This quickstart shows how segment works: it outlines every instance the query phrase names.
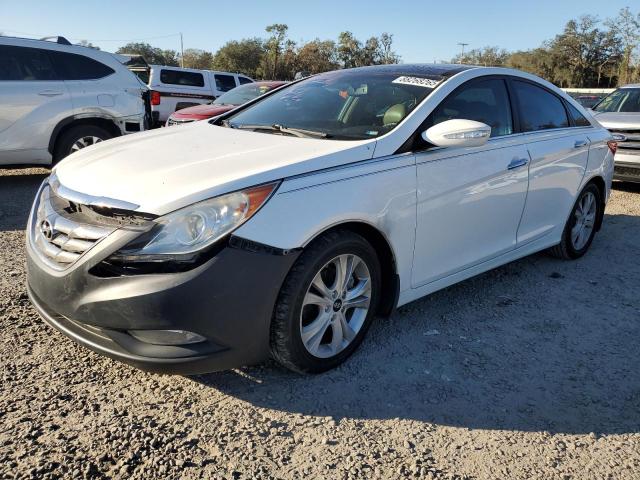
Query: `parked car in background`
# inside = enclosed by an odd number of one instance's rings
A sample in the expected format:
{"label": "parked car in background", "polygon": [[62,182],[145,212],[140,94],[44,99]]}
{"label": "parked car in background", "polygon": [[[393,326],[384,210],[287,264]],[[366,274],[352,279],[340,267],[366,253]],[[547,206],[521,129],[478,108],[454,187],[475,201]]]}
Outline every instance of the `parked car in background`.
{"label": "parked car in background", "polygon": [[192,69],[155,65],[149,65],[149,75],[148,85],[151,90],[151,104],[154,126],[160,126],[165,124],[171,114],[177,110],[211,102],[223,94],[235,88],[240,85],[252,83],[252,79],[244,75],[234,73]]}
{"label": "parked car in background", "polygon": [[15,164],[51,164],[84,147],[118,136],[144,130],[150,118],[148,88],[119,61],[116,55],[90,48],[73,45],[61,36],[55,41],[36,40],[0,36],[0,165]]}
{"label": "parked car in background", "polygon": [[576,100],[584,107],[589,109],[596,105],[602,98],[602,96],[600,95],[581,95],[577,97],[576,96]]}
{"label": "parked car in background", "polygon": [[88,348],[149,370],[178,373],[213,371],[266,360],[270,354],[286,367],[301,372],[321,372],[341,364],[357,349],[375,316],[386,317],[394,308],[488,270],[546,248],[563,260],[583,257],[601,226],[612,180],[614,144],[609,133],[584,108],[549,82],[517,70],[456,65],[405,65],[399,64],[327,72],[289,85],[213,119],[112,141],[80,153],[59,164],[36,195],[27,229],[27,284],[31,300],[46,322]]}
{"label": "parked car in background", "polygon": [[615,156],[615,168],[614,179],[633,182],[640,182],[640,84],[622,86],[608,95],[593,108],[593,114],[596,120],[611,132],[617,143],[617,150]]}
{"label": "parked car in background", "polygon": [[261,81],[253,83],[239,86],[222,95],[212,102],[205,104],[186,108],[175,112],[171,114],[166,124],[168,126],[185,124],[193,121],[206,119],[220,115],[287,83],[283,81]]}

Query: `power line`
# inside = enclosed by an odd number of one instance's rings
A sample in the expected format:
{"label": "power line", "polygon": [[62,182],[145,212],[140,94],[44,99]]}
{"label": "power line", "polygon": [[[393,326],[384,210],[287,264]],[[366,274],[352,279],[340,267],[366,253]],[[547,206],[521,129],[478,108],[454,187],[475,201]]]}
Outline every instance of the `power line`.
{"label": "power line", "polygon": [[[84,40],[90,42],[132,42],[149,40],[181,36],[181,33],[172,33],[163,35],[129,39],[93,39],[77,37],[66,37],[71,40],[75,40],[79,41]],[[37,38],[41,38],[47,35],[42,35],[19,31],[15,30],[7,29],[0,28],[0,31]]]}

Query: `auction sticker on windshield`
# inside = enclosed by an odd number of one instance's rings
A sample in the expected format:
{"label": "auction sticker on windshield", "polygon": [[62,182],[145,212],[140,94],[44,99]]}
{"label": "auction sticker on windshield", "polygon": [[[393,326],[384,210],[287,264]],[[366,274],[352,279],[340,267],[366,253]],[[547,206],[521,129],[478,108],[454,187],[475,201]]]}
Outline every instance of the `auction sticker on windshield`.
{"label": "auction sticker on windshield", "polygon": [[411,85],[419,86],[429,88],[434,88],[441,80],[434,80],[425,78],[417,77],[405,76],[401,76],[391,82],[393,83]]}

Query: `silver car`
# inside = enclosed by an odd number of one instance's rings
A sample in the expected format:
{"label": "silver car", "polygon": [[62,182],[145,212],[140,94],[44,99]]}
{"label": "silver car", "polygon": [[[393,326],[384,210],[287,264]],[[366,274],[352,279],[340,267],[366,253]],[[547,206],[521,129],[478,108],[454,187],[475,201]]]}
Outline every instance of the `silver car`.
{"label": "silver car", "polygon": [[0,37],[0,138],[0,165],[19,164],[35,164],[50,165],[75,151],[113,137],[143,130],[148,122],[148,88],[122,64],[118,56],[91,48],[72,45],[62,37],[49,41],[7,37]]}
{"label": "silver car", "polygon": [[622,86],[608,95],[593,108],[593,113],[596,120],[611,132],[617,143],[617,150],[615,156],[615,164],[614,179],[633,182],[640,182],[640,84]]}

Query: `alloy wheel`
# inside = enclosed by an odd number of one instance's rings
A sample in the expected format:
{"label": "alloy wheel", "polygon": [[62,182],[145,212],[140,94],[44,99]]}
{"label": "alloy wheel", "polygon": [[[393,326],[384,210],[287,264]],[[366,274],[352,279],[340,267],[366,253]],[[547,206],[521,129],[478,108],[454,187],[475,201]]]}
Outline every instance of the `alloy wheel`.
{"label": "alloy wheel", "polygon": [[594,193],[587,191],[579,201],[574,212],[575,223],[571,230],[571,237],[572,245],[575,250],[581,250],[588,242],[594,229],[597,209],[597,201]]}
{"label": "alloy wheel", "polygon": [[317,272],[308,288],[303,301],[300,318],[300,330],[302,341],[307,351],[315,357],[326,358],[335,356],[347,347],[357,335],[366,320],[371,301],[371,275],[365,262],[358,255],[342,254],[329,261]]}
{"label": "alloy wheel", "polygon": [[70,152],[71,153],[103,141],[101,138],[94,136],[85,136],[75,141],[71,147]]}

